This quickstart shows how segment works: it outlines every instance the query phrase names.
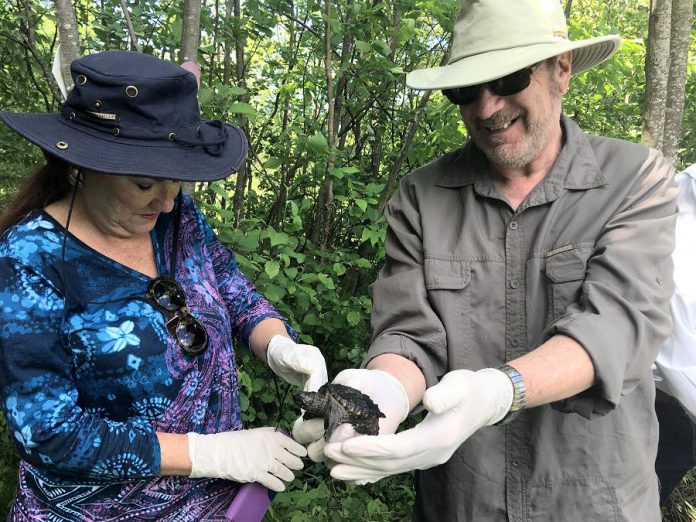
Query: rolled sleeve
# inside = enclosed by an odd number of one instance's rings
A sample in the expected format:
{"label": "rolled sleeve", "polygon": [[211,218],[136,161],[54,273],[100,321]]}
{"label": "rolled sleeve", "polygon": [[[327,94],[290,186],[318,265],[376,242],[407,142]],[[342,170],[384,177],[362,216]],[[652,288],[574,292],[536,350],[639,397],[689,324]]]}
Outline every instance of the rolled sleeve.
{"label": "rolled sleeve", "polygon": [[294,340],[297,336],[297,332],[291,328],[287,319],[277,311],[273,305],[262,295],[256,291],[255,285],[240,271],[234,253],[221,243],[200,211],[196,208],[197,217],[204,234],[204,238],[214,269],[218,290],[230,315],[234,334],[238,339],[248,347],[251,334],[258,324],[267,318],[275,318],[284,322],[287,330]]}
{"label": "rolled sleeve", "polygon": [[595,372],[595,385],[586,392],[556,404],[559,409],[576,412],[588,418],[595,414],[605,414],[617,406],[622,396],[628,394],[651,375],[650,369],[661,345],[670,333],[671,321],[668,306],[673,289],[671,253],[674,247],[674,232],[676,217],[676,188],[671,165],[657,152],[651,151],[634,186],[620,208],[606,224],[588,261],[586,275],[579,300],[568,307],[565,314],[548,329],[546,337],[561,334],[571,337],[582,345],[592,360]]}
{"label": "rolled sleeve", "polygon": [[428,301],[423,270],[423,251],[417,204],[408,176],[402,182],[399,190],[391,199],[385,210],[388,227],[385,245],[385,263],[376,282],[371,285],[370,292],[373,301],[372,316],[373,337],[367,356],[363,362],[363,366],[378,355],[389,353],[400,355],[416,363],[423,373],[428,386],[434,385],[447,369],[447,348],[445,328]]}

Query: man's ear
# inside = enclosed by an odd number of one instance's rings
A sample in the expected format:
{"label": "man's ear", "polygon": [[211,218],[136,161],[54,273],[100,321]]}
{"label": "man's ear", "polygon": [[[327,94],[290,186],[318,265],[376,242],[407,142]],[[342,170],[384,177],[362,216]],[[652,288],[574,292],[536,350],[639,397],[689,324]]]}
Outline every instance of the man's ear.
{"label": "man's ear", "polygon": [[558,82],[560,94],[564,95],[568,91],[572,70],[572,52],[568,51],[558,56],[554,73]]}

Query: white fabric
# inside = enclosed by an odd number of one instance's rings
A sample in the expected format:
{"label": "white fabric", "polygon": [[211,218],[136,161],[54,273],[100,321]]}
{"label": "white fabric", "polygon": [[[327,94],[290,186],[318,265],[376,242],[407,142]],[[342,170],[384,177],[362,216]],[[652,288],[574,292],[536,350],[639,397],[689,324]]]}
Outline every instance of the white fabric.
{"label": "white fabric", "polygon": [[[348,369],[338,373],[332,384],[340,384],[357,389],[369,396],[377,405],[385,416],[379,419],[379,434],[393,434],[401,423],[408,415],[410,408],[407,394],[401,383],[389,373],[380,370],[358,369]],[[300,443],[309,443],[308,450],[309,457],[316,462],[325,461],[324,448],[326,443],[324,437],[324,419],[313,419],[306,421],[299,418],[293,427],[293,437]],[[336,429],[330,438],[332,442],[342,441],[357,435],[351,425],[345,424]]]}
{"label": "white fabric", "polygon": [[457,370],[447,373],[439,383],[426,391],[422,403],[429,412],[423,421],[413,428],[396,434],[373,436],[359,436],[340,442],[329,442],[324,449],[327,458],[337,463],[331,470],[331,476],[337,479],[362,484],[376,482],[384,477],[417,469],[426,469],[447,462],[458,447],[481,427],[493,424],[501,419],[510,408],[513,398],[513,385],[509,377],[502,371],[490,368],[474,372],[467,370]]}
{"label": "white fabric", "polygon": [[270,489],[280,492],[286,488],[282,481],[289,482],[295,478],[292,470],[300,470],[304,466],[300,458],[306,456],[306,449],[281,432],[269,427],[226,432],[205,435],[192,432],[188,434],[189,457],[192,464],[191,478],[219,478],[241,482],[258,482]]}
{"label": "white fabric", "polygon": [[267,362],[272,371],[289,383],[295,385],[303,387],[304,391],[316,391],[328,380],[328,376],[325,361],[319,349],[314,346],[296,343],[291,339],[281,335],[274,335],[269,343],[267,350]]}
{"label": "white fabric", "polygon": [[673,331],[671,336],[661,348],[656,361],[655,377],[658,388],[678,399],[692,417],[696,419],[696,271],[693,266],[696,261],[696,163],[676,176],[676,181],[679,186],[678,204],[679,210],[676,227],[676,246],[672,256],[674,267],[675,293],[670,304],[673,321]]}

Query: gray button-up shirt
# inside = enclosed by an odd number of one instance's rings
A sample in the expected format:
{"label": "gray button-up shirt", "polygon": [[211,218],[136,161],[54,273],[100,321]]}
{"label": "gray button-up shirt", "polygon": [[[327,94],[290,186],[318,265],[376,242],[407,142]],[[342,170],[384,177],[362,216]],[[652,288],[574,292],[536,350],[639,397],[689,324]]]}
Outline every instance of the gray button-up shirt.
{"label": "gray button-up shirt", "polygon": [[672,253],[676,208],[672,166],[657,152],[632,143],[584,134],[575,123],[564,117],[565,143],[552,169],[514,212],[489,178],[485,157],[471,143],[407,175],[387,207],[386,263],[373,287],[373,339],[366,361],[382,353],[397,353],[418,363],[430,386],[449,370],[494,367],[530,352],[556,333],[572,337],[584,347],[593,361],[597,381],[589,390],[566,400],[526,410],[509,425],[484,427],[466,441],[446,464],[417,473],[416,520],[438,522],[473,521],[660,521],[655,463],[658,428],[654,412],[654,388],[650,367],[670,329],[668,302],[672,292]]}

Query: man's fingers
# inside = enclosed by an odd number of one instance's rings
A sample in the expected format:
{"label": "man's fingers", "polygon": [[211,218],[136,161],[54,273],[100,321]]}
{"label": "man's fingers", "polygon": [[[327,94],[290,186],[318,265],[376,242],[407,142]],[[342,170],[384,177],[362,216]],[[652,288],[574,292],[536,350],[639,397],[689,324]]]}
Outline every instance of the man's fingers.
{"label": "man's fingers", "polygon": [[320,418],[305,420],[300,416],[293,424],[292,432],[292,436],[299,444],[306,444],[324,438],[324,420]]}
{"label": "man's fingers", "polygon": [[337,464],[331,469],[330,474],[332,478],[345,481],[354,482],[357,484],[362,485],[375,482],[390,475],[378,471],[344,464]]}
{"label": "man's fingers", "polygon": [[311,460],[315,462],[322,462],[326,461],[326,457],[324,453],[324,448],[326,443],[323,437],[311,443],[307,447],[308,455]]}

